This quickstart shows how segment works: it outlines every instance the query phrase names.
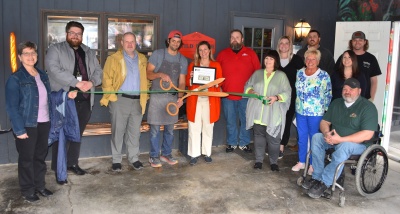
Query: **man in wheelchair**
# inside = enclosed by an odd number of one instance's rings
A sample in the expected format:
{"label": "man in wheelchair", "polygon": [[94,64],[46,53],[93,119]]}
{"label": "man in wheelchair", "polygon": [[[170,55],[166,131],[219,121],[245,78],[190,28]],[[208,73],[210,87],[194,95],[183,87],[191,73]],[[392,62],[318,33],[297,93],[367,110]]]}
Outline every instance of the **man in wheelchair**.
{"label": "man in wheelchair", "polygon": [[[344,83],[342,94],[342,98],[336,99],[331,103],[320,124],[320,133],[315,134],[312,139],[311,146],[313,165],[314,170],[311,179],[303,183],[302,187],[308,190],[308,195],[312,198],[319,198],[323,195],[324,191],[332,185],[334,175],[337,166],[342,162],[346,160],[352,155],[359,155],[363,153],[369,145],[363,142],[370,140],[373,136],[377,128],[378,120],[377,110],[374,104],[360,95],[361,91],[359,80],[352,78],[348,78]],[[325,157],[325,149],[335,148],[331,156],[331,161],[326,167],[324,161]],[[339,175],[344,168],[341,167]]]}

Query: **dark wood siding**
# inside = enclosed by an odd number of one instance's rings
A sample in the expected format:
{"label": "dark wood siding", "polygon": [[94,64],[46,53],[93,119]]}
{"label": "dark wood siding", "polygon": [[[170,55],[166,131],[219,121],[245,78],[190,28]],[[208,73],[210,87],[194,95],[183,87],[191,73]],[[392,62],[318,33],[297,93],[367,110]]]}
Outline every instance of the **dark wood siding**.
{"label": "dark wood siding", "polygon": [[[4,87],[6,79],[11,75],[9,59],[9,32],[15,32],[17,36],[17,41],[31,40],[41,46],[41,10],[66,10],[98,12],[144,14],[155,14],[160,16],[158,44],[160,49],[164,47],[164,42],[170,30],[177,29],[186,34],[198,31],[216,39],[216,53],[229,45],[229,33],[232,24],[230,19],[233,11],[250,16],[275,16],[284,17],[286,35],[293,35],[293,26],[301,18],[306,19],[314,29],[319,30],[322,35],[321,45],[329,49],[333,52],[337,0],[322,1],[308,0],[69,0],[9,0],[0,2],[1,19],[0,24],[0,39],[0,68],[1,72],[0,83],[2,88],[0,95],[0,102],[5,103]],[[105,155],[110,155],[110,141],[109,136],[83,138],[82,157]],[[17,162],[17,157],[12,134],[0,135],[0,163]],[[221,118],[215,128],[214,145],[225,144],[225,124],[223,114],[221,114]],[[108,109],[96,104],[90,122],[102,122],[109,121]],[[6,115],[4,103],[0,108],[0,118],[1,128],[9,128],[10,124]],[[144,133],[141,138],[141,151],[148,151],[148,134]],[[101,96],[96,95],[97,104]],[[38,67],[43,68],[40,59]]]}

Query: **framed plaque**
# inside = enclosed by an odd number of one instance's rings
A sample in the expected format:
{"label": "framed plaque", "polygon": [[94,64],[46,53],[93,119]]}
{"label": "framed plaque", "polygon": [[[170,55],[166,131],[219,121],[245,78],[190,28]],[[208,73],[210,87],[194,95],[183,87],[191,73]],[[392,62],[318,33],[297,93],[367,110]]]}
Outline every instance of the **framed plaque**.
{"label": "framed plaque", "polygon": [[195,66],[194,65],[193,70],[192,84],[198,84],[203,85],[215,80],[216,74],[216,70],[215,68],[207,67],[203,67]]}

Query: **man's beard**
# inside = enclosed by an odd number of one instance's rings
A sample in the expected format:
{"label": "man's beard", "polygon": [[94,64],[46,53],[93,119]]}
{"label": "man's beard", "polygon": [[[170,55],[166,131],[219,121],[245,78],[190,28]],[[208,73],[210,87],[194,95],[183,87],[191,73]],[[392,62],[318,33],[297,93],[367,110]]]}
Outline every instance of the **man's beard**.
{"label": "man's beard", "polygon": [[233,51],[234,50],[240,50],[243,46],[243,44],[241,43],[231,43],[230,45]]}
{"label": "man's beard", "polygon": [[82,44],[82,40],[74,41],[70,38],[67,38],[66,40],[70,45],[70,46],[74,47],[78,47]]}
{"label": "man's beard", "polygon": [[343,100],[344,99],[346,103],[353,103],[357,100],[359,96],[353,97],[355,98],[349,97],[347,97],[343,96]]}

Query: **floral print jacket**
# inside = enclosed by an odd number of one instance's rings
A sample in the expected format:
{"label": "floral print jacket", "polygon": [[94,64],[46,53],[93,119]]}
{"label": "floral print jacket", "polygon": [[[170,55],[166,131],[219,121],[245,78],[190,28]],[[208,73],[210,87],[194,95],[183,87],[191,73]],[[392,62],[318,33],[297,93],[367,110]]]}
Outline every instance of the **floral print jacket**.
{"label": "floral print jacket", "polygon": [[295,84],[297,97],[296,100],[296,113],[305,116],[323,116],[329,105],[332,97],[332,89],[330,77],[328,73],[320,69],[317,70],[313,75],[309,76],[305,74],[305,67],[297,72],[296,82]]}

